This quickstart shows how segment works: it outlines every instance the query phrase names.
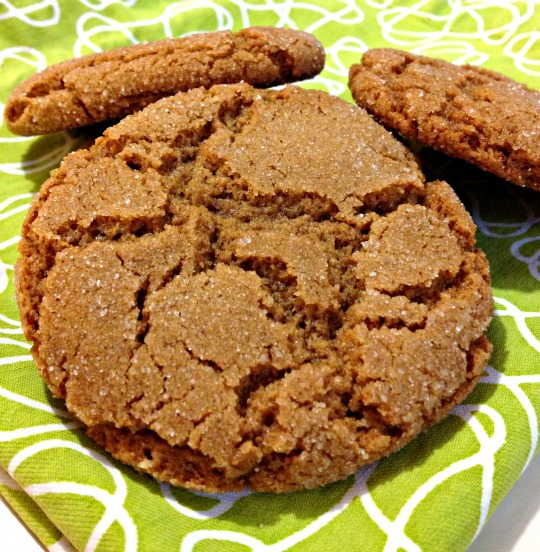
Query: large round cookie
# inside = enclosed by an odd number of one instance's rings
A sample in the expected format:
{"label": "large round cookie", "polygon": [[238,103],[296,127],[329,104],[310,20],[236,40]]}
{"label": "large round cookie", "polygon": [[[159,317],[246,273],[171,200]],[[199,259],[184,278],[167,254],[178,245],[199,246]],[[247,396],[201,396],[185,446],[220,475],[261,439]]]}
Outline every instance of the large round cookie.
{"label": "large round cookie", "polygon": [[439,59],[433,59],[393,49],[376,49],[365,52],[360,63],[351,66],[349,84],[354,100],[375,116],[386,126],[422,143],[441,150],[447,154],[463,159],[518,185],[540,190],[540,93],[498,73],[470,65],[458,66]]}
{"label": "large round cookie", "polygon": [[286,28],[250,27],[236,33],[221,31],[191,35],[186,37],[144,43],[81,57],[53,65],[27,79],[12,92],[5,105],[5,118],[8,128],[16,134],[29,135],[50,133],[107,120],[119,119],[144,107],[162,97],[201,86],[208,87],[215,84],[244,82],[263,87],[286,83],[313,77],[322,70],[325,58],[324,49],[318,40],[309,33]]}
{"label": "large round cookie", "polygon": [[89,435],[119,459],[164,481],[206,491],[235,490],[245,486],[264,491],[283,491],[313,487],[339,479],[396,450],[439,419],[468,394],[484,370],[491,349],[483,334],[493,312],[487,260],[474,246],[474,224],[449,186],[441,181],[426,184],[412,154],[362,110],[325,93],[288,86],[282,91],[260,90],[241,84],[194,90],[161,100],[107,130],[90,149],[71,153],[41,189],[25,221],[16,271],[17,293],[26,338],[34,342],[33,356],[49,387],[88,428]]}

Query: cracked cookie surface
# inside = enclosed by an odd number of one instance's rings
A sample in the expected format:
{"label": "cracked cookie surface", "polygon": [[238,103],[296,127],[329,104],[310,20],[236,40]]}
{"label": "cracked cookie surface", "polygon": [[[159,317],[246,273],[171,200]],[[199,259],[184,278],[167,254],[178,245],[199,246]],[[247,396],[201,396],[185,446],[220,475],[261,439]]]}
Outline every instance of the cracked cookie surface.
{"label": "cracked cookie surface", "polygon": [[349,84],[353,97],[358,104],[370,112],[387,127],[395,130],[412,139],[474,164],[481,168],[518,185],[540,190],[540,152],[538,145],[540,134],[540,93],[498,73],[470,65],[458,66],[442,60],[429,58],[394,49],[374,49],[365,53],[360,63],[353,65],[350,70]]}
{"label": "cracked cookie surface", "polygon": [[426,183],[412,154],[362,110],[328,94],[289,86],[280,91],[260,90],[239,83],[194,90],[161,100],[107,130],[90,149],[71,153],[41,189],[25,221],[16,269],[17,295],[26,337],[33,342],[33,356],[48,386],[87,427],[89,435],[117,458],[166,482],[207,491],[239,490],[245,486],[262,491],[284,491],[313,487],[346,477],[362,466],[397,450],[444,415],[470,392],[485,367],[491,349],[483,333],[493,313],[487,260],[474,246],[475,226],[450,187],[442,181]]}
{"label": "cracked cookie surface", "polygon": [[322,70],[325,56],[323,47],[315,37],[308,33],[286,28],[250,27],[237,32],[219,31],[144,43],[72,59],[51,66],[27,79],[14,90],[6,102],[5,118],[8,128],[16,134],[31,135],[50,133],[103,121],[120,119],[163,97],[202,86],[207,88],[216,84],[244,82],[264,87],[311,78]]}

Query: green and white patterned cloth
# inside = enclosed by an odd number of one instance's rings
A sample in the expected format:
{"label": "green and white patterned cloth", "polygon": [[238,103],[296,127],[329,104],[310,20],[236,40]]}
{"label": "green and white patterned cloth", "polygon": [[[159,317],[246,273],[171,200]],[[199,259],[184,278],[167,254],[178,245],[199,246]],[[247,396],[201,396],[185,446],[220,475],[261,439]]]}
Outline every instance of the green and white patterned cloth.
{"label": "green and white patterned cloth", "polygon": [[[60,402],[52,398],[38,375],[21,332],[12,279],[21,223],[33,195],[66,153],[86,141],[84,131],[33,138],[15,137],[1,124],[0,141],[0,492],[49,550],[122,551],[323,551],[447,552],[464,551],[539,448],[540,386],[540,194],[511,185],[479,172],[458,171],[457,189],[478,224],[478,242],[490,260],[497,311],[488,335],[495,348],[489,367],[473,394],[446,419],[398,453],[342,482],[316,490],[280,495],[244,493],[213,496],[162,485],[117,463],[91,443]],[[72,57],[143,41],[227,28],[235,30],[252,25],[288,26],[315,33],[327,50],[327,67],[321,75],[301,86],[320,88],[351,101],[346,85],[348,69],[368,47],[392,46],[461,63],[482,64],[540,89],[540,5],[539,1],[425,0],[340,0],[209,0],[191,1],[131,0],[0,0],[0,108],[15,85],[44,66]]]}

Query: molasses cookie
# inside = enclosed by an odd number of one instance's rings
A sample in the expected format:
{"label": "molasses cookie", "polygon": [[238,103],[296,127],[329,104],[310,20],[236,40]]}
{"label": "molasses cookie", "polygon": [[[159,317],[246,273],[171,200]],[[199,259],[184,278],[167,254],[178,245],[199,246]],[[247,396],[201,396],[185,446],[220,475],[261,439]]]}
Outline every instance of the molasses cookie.
{"label": "molasses cookie", "polygon": [[540,93],[495,72],[469,65],[457,66],[443,60],[427,58],[402,51],[389,49],[375,49],[364,53],[361,63],[351,66],[349,84],[354,100],[387,126],[410,138],[472,163],[518,185],[540,190]]}
{"label": "molasses cookie", "polygon": [[483,335],[493,312],[487,259],[474,245],[475,225],[449,186],[441,181],[426,183],[413,155],[363,110],[325,93],[288,86],[281,90],[258,90],[244,83],[196,89],[160,100],[108,129],[91,148],[70,154],[39,191],[24,223],[15,283],[25,336],[33,342],[32,354],[48,386],[87,427],[90,436],[120,460],[163,481],[205,491],[229,491],[247,487],[263,491],[286,491],[317,486],[347,477],[361,467],[395,451],[445,415],[470,392],[485,368],[491,347]]}
{"label": "molasses cookie", "polygon": [[251,27],[234,34],[229,31],[221,31],[134,45],[70,60],[51,66],[20,84],[9,97],[4,111],[7,127],[16,134],[31,135],[50,133],[107,120],[119,119],[165,96],[201,86],[208,88],[213,84],[247,82],[255,86],[265,87],[313,77],[322,70],[325,57],[323,47],[313,35],[292,29],[265,27]]}

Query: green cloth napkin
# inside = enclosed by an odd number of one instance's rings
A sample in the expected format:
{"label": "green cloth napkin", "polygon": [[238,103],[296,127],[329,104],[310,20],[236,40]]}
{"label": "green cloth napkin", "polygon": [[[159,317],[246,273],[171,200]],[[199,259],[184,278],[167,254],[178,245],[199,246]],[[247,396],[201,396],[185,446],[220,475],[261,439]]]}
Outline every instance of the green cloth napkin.
{"label": "green cloth napkin", "polygon": [[[490,364],[473,394],[446,419],[398,453],[344,481],[315,490],[281,495],[244,493],[213,496],[163,485],[115,462],[86,438],[77,421],[50,395],[38,375],[21,332],[12,279],[20,226],[33,195],[65,154],[89,138],[81,131],[28,139],[12,136],[3,124],[0,135],[0,491],[49,550],[75,549],[89,551],[267,551],[464,551],[539,448],[540,379],[540,194],[513,186],[488,175],[436,157],[436,165],[454,172],[451,180],[478,224],[478,245],[484,249],[490,261],[497,312],[488,334],[495,348]],[[227,28],[235,30],[252,25],[288,26],[315,33],[327,50],[327,67],[319,77],[301,86],[315,87],[351,100],[346,84],[348,69],[368,47],[392,46],[461,63],[482,64],[540,89],[540,4],[536,2],[441,0],[290,1],[286,0],[161,1],[125,0],[0,0],[0,102],[4,102],[13,87],[32,73],[60,60],[137,42]]]}

